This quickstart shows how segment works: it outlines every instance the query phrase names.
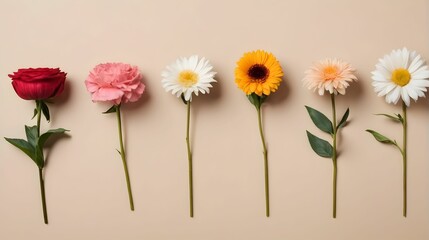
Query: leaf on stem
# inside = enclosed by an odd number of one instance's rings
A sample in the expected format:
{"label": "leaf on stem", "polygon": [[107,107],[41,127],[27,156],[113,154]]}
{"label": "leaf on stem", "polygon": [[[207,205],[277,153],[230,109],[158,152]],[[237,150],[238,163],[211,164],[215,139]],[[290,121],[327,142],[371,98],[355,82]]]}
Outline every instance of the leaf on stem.
{"label": "leaf on stem", "polygon": [[372,134],[376,140],[382,143],[388,144],[397,145],[396,141],[394,141],[383,135],[373,130],[367,129],[366,131]]}
{"label": "leaf on stem", "polygon": [[332,134],[333,134],[333,129],[332,122],[322,113],[308,106],[305,106],[307,110],[310,117],[315,125],[321,130],[327,133]]}
{"label": "leaf on stem", "polygon": [[337,127],[337,131],[340,128],[344,127],[346,125],[350,110],[349,109],[348,107],[347,109],[339,123]]}
{"label": "leaf on stem", "polygon": [[394,116],[387,114],[376,114],[374,115],[380,116],[384,116],[394,121],[399,122],[403,122],[403,118],[402,117],[400,114],[398,114]]}
{"label": "leaf on stem", "polygon": [[38,112],[36,107],[34,110],[34,111],[33,115],[31,119],[34,119],[34,116],[35,118]]}
{"label": "leaf on stem", "polygon": [[331,144],[325,140],[319,138],[312,134],[308,131],[306,131],[307,133],[308,139],[311,146],[314,151],[317,154],[322,157],[328,158],[332,158],[333,154],[333,148]]}
{"label": "leaf on stem", "polygon": [[28,142],[22,139],[19,139],[5,138],[6,142],[7,141],[19,149],[32,159],[36,164],[39,168],[43,168],[44,164],[43,157],[41,160],[40,157],[36,157],[36,150],[34,146],[33,146]]}
{"label": "leaf on stem", "polygon": [[69,130],[63,128],[60,128],[56,129],[52,129],[46,132],[39,137],[37,144],[37,148],[43,149],[44,145],[49,138],[54,135],[62,134],[69,131]]}
{"label": "leaf on stem", "polygon": [[401,123],[404,123],[404,120],[402,116],[400,115],[402,114],[396,114],[400,120]]}
{"label": "leaf on stem", "polygon": [[265,100],[267,96],[266,95],[258,96],[257,94],[253,93],[248,95],[247,96],[248,100],[258,109],[260,108],[262,104]]}
{"label": "leaf on stem", "polygon": [[181,98],[184,104],[187,105],[188,101],[186,101],[183,93],[182,92]]}
{"label": "leaf on stem", "polygon": [[117,105],[114,105],[107,110],[108,111],[103,112],[103,114],[114,113],[117,111]]}
{"label": "leaf on stem", "polygon": [[40,167],[38,168],[43,168],[44,166],[44,158],[43,149],[38,146],[36,146],[35,149],[35,160],[36,164]]}
{"label": "leaf on stem", "polygon": [[50,122],[50,114],[49,109],[47,105],[44,101],[41,101],[41,109],[43,114],[48,122]]}
{"label": "leaf on stem", "polygon": [[26,126],[25,124],[25,130],[28,143],[35,147],[37,142],[38,136],[38,130],[36,125],[34,126]]}

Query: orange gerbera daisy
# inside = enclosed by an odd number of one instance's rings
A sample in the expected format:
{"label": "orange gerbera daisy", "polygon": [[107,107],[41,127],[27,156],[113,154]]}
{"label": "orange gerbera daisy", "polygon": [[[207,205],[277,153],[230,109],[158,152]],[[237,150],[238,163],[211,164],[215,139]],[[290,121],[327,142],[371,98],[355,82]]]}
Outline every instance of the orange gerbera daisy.
{"label": "orange gerbera daisy", "polygon": [[278,88],[281,82],[281,77],[283,76],[283,72],[281,67],[278,61],[273,54],[267,52],[262,50],[258,50],[246,53],[245,53],[241,59],[237,62],[237,66],[235,70],[235,81],[239,88],[247,95],[254,93],[259,96],[265,95],[268,96],[271,92],[275,92]]}
{"label": "orange gerbera daisy", "polygon": [[317,63],[312,67],[305,72],[306,75],[303,80],[305,85],[311,90],[316,91],[317,88],[319,95],[324,95],[325,90],[332,94],[337,94],[339,93],[343,95],[345,94],[345,89],[350,85],[349,82],[356,81],[357,77],[353,73],[355,70],[347,63],[343,61],[336,59],[326,59]]}

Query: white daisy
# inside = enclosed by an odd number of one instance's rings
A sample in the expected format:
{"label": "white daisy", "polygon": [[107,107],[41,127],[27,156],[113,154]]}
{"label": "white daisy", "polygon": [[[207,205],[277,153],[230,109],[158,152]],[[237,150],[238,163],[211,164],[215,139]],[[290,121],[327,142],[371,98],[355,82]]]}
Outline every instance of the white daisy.
{"label": "white daisy", "polygon": [[387,103],[392,103],[396,104],[401,97],[403,101],[408,107],[410,104],[410,98],[416,101],[420,97],[425,97],[426,88],[429,87],[429,70],[421,56],[414,51],[410,52],[406,48],[394,50],[389,54],[383,57],[376,66],[376,70],[372,72],[372,76],[374,89],[378,96],[386,96],[385,99]]}
{"label": "white daisy", "polygon": [[210,71],[214,68],[210,65],[209,61],[204,58],[199,59],[198,55],[194,55],[188,58],[182,57],[178,59],[173,63],[166,67],[166,70],[163,71],[161,75],[163,77],[162,84],[166,91],[169,92],[170,91],[178,97],[183,96],[186,101],[192,101],[192,93],[194,93],[197,97],[199,92],[204,94],[209,93],[209,89],[213,86],[210,84],[217,81],[214,78],[216,72]]}

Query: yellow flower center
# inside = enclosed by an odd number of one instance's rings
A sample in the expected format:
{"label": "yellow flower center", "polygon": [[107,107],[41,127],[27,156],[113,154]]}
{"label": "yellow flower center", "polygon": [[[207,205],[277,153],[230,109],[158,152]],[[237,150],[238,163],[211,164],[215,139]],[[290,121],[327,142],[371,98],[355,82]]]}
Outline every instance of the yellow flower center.
{"label": "yellow flower center", "polygon": [[263,65],[261,64],[253,64],[248,70],[248,75],[251,79],[252,82],[264,83],[268,77],[269,75],[269,69]]}
{"label": "yellow flower center", "polygon": [[408,70],[407,69],[399,68],[397,69],[395,69],[392,73],[392,81],[396,84],[402,87],[406,85],[410,82],[411,78],[411,76]]}
{"label": "yellow flower center", "polygon": [[327,66],[327,67],[323,69],[323,77],[325,81],[333,80],[337,78],[338,76],[338,68],[335,66]]}
{"label": "yellow flower center", "polygon": [[178,78],[178,82],[184,87],[188,88],[192,86],[198,82],[198,75],[194,72],[190,70],[185,70],[181,72],[180,71]]}

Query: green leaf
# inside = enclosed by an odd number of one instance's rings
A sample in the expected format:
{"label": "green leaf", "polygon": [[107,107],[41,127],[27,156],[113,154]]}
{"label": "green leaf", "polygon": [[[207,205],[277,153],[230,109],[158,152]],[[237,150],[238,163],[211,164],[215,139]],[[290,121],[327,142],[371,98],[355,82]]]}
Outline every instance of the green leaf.
{"label": "green leaf", "polygon": [[184,104],[187,105],[188,103],[185,99],[184,94],[181,94],[181,98]]}
{"label": "green leaf", "polygon": [[321,130],[327,133],[332,134],[333,134],[333,130],[332,123],[324,114],[308,106],[305,106],[309,114],[311,119],[316,126]]}
{"label": "green leaf", "polygon": [[331,144],[325,140],[319,138],[312,134],[308,131],[307,132],[306,130],[308,139],[312,148],[319,156],[327,158],[332,158],[333,156],[333,148]]}
{"label": "green leaf", "polygon": [[257,108],[259,109],[264,102],[267,97],[266,95],[262,94],[262,96],[260,96],[254,93],[250,93],[252,94],[247,95],[247,97],[252,104]]}
{"label": "green leaf", "polygon": [[34,112],[33,117],[30,119],[34,119],[34,118],[37,114],[38,112],[36,107],[34,110]]}
{"label": "green leaf", "polygon": [[35,149],[31,144],[26,141],[22,139],[19,139],[5,138],[6,142],[7,141],[19,149],[32,159],[40,169],[44,167],[44,163],[43,158],[41,159],[37,157],[36,158],[36,153]]}
{"label": "green leaf", "polygon": [[399,114],[395,116],[394,116],[387,114],[374,114],[380,116],[384,116],[388,118],[398,122],[402,122],[402,116]]}
{"label": "green leaf", "polygon": [[25,126],[25,129],[28,143],[32,146],[34,154],[34,158],[32,158],[39,167],[39,168],[43,168],[44,164],[44,159],[43,150],[44,149],[39,147],[38,143],[40,139],[38,136],[38,131],[37,126],[31,126],[33,127]]}
{"label": "green leaf", "polygon": [[43,168],[44,166],[44,158],[43,149],[38,146],[36,146],[35,151],[35,158],[34,160],[39,167],[39,168]]}
{"label": "green leaf", "polygon": [[114,113],[117,111],[117,105],[114,105],[107,110],[108,111],[103,112],[103,114]]}
{"label": "green leaf", "polygon": [[4,137],[6,138],[4,139],[13,145],[18,148],[27,155],[31,158],[33,159],[34,157],[34,148],[31,144],[26,141],[22,139],[18,139],[8,138]]}
{"label": "green leaf", "polygon": [[41,105],[41,109],[43,114],[48,122],[50,122],[50,114],[49,109],[45,102],[43,101],[40,102]]}
{"label": "green leaf", "polygon": [[376,140],[382,143],[389,144],[397,145],[397,143],[396,142],[381,134],[375,131],[368,129],[366,131],[372,134]]}
{"label": "green leaf", "polygon": [[349,108],[347,108],[347,109],[339,123],[337,127],[337,129],[344,127],[347,121],[349,114]]}
{"label": "green leaf", "polygon": [[404,123],[404,119],[403,118],[400,114],[396,114],[398,117],[401,123]]}
{"label": "green leaf", "polygon": [[25,130],[28,143],[32,145],[34,147],[36,147],[38,139],[38,131],[37,126],[25,126]]}
{"label": "green leaf", "polygon": [[50,137],[54,135],[63,134],[69,130],[63,128],[60,128],[56,129],[52,129],[46,132],[39,137],[37,145],[38,148],[43,149],[44,146],[46,142]]}

